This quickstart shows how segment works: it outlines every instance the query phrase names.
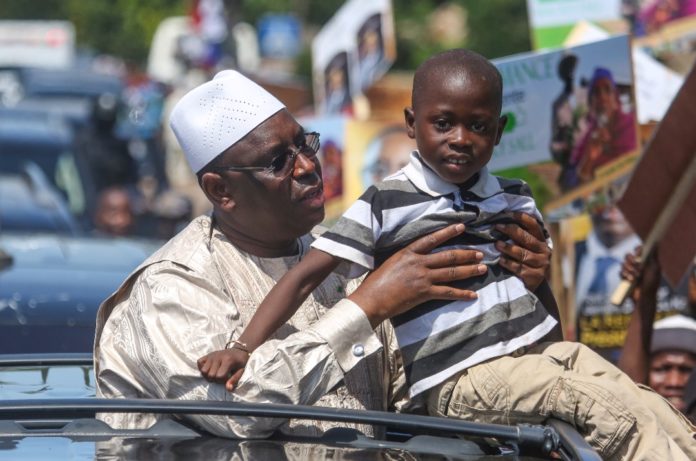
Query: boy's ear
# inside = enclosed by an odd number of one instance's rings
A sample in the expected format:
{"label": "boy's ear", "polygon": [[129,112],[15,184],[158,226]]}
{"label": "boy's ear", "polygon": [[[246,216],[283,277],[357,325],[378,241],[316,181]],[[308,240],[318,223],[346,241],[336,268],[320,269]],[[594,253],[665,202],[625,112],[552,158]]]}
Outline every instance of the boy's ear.
{"label": "boy's ear", "polygon": [[216,207],[227,209],[228,212],[236,205],[231,188],[229,187],[228,183],[219,173],[211,172],[205,172],[201,178],[201,188],[211,203]]}
{"label": "boy's ear", "polygon": [[410,139],[415,139],[415,119],[414,112],[412,107],[406,107],[404,110],[405,121],[407,126],[407,134]]}
{"label": "boy's ear", "polygon": [[499,119],[498,127],[498,131],[496,135],[495,145],[498,145],[502,136],[505,127],[507,123],[508,119],[507,115],[502,115]]}

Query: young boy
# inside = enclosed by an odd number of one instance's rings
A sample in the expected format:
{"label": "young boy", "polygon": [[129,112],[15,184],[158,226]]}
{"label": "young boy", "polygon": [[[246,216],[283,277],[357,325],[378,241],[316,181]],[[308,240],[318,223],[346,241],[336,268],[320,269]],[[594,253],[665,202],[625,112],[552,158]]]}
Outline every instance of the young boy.
{"label": "young boy", "polygon": [[[410,397],[415,397],[472,365],[529,346],[544,337],[556,324],[535,295],[527,291],[520,279],[497,265],[499,254],[494,244],[502,235],[495,231],[495,225],[513,222],[511,215],[517,211],[532,214],[541,222],[541,216],[524,182],[493,177],[485,169],[502,134],[507,119],[501,115],[502,80],[496,68],[483,57],[466,50],[454,50],[429,59],[415,73],[411,107],[405,110],[408,137],[415,138],[418,150],[412,154],[409,165],[366,191],[332,228],[313,243],[313,247],[298,265],[281,279],[267,296],[240,337],[230,342],[231,348],[210,354],[199,361],[199,368],[206,378],[224,376],[244,365],[249,353],[261,344],[291,317],[304,300],[328,274],[335,270],[351,277],[358,277],[382,262],[391,254],[417,238],[453,223],[464,222],[466,232],[444,246],[474,248],[482,252],[488,269],[484,275],[462,282],[458,287],[471,291],[472,300],[451,302],[437,301],[426,303],[392,319],[406,369]],[[239,376],[238,372],[226,383],[229,390]]]}
{"label": "young boy", "polygon": [[665,459],[678,460],[696,459],[694,429],[666,401],[648,389],[638,387],[631,379],[583,345],[571,342],[537,343],[557,324],[534,294],[527,291],[521,280],[498,265],[496,224],[507,222],[511,212],[522,211],[542,219],[523,182],[492,177],[485,169],[507,120],[501,116],[502,80],[496,68],[482,56],[465,50],[453,50],[431,57],[418,68],[414,77],[412,107],[404,110],[409,136],[416,139],[418,149],[406,167],[365,192],[332,229],[322,235],[298,265],[285,275],[268,294],[239,338],[230,340],[227,350],[212,352],[199,360],[199,370],[207,379],[226,381],[229,391],[240,377],[249,354],[275,332],[328,273],[337,268],[356,276],[380,264],[387,255],[418,237],[449,224],[464,222],[465,232],[435,251],[458,246],[474,247],[484,255],[482,276],[464,281],[459,287],[472,291],[469,301],[430,301],[391,319],[403,357],[411,405],[426,407],[429,414],[492,423],[541,423],[550,416],[573,424],[604,459],[641,460]]}

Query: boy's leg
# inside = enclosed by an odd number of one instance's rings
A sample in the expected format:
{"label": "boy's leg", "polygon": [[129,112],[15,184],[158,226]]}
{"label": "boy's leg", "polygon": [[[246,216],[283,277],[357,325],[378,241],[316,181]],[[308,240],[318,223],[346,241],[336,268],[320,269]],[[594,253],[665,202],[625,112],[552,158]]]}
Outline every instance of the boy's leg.
{"label": "boy's leg", "polygon": [[586,346],[578,343],[566,342],[560,342],[540,346],[543,354],[551,356],[563,363],[565,368],[582,374],[605,378],[618,384],[627,392],[631,392],[647,407],[654,413],[659,424],[690,458],[696,460],[696,441],[694,437],[696,428],[677,410],[666,400],[647,386],[636,385],[632,379],[611,363]]}
{"label": "boy's leg", "polygon": [[541,347],[539,355],[531,353],[518,357],[504,356],[470,368],[457,379],[432,392],[429,401],[429,412],[435,414],[483,422],[510,424],[523,422],[538,423],[549,417],[556,417],[572,424],[579,430],[604,459],[689,459],[663,430],[652,412],[641,403],[633,394],[625,392],[622,387],[604,378],[584,375],[565,368],[562,362],[552,356],[544,355]]}

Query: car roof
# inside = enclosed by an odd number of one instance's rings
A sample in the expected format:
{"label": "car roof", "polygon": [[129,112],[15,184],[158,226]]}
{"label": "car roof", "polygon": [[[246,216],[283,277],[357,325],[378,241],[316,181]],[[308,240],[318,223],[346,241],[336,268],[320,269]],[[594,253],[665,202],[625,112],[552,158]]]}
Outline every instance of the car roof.
{"label": "car roof", "polygon": [[2,108],[0,112],[0,142],[6,143],[39,144],[48,144],[68,145],[72,141],[74,132],[64,117],[54,114],[47,113],[42,111],[16,110],[9,108]]}
{"label": "car roof", "polygon": [[48,69],[27,67],[18,69],[18,76],[25,96],[65,96],[69,95],[98,96],[105,93],[120,94],[124,87],[123,81],[118,77],[113,75],[97,73],[86,69],[77,68],[65,69]]}
{"label": "car roof", "polygon": [[[156,453],[159,459],[285,459],[293,453],[303,459],[321,460],[350,459],[355,460],[392,459],[440,459],[463,460],[498,459],[530,460],[549,459],[553,450],[564,459],[599,460],[598,456],[570,425],[551,420],[545,425],[525,425],[510,426],[469,422],[457,419],[398,413],[282,404],[154,399],[95,399],[95,378],[90,354],[45,354],[39,355],[0,355],[0,379],[5,384],[0,391],[0,444],[15,458],[50,456],[54,459],[73,459],[76,453],[87,459],[139,459]],[[318,437],[302,437],[277,434],[262,440],[238,440],[210,436],[176,416],[188,414],[280,418],[370,424],[387,427],[387,438],[367,437],[354,429],[337,427]],[[95,418],[96,414],[112,412],[161,414],[163,419],[148,429],[115,429]]]}

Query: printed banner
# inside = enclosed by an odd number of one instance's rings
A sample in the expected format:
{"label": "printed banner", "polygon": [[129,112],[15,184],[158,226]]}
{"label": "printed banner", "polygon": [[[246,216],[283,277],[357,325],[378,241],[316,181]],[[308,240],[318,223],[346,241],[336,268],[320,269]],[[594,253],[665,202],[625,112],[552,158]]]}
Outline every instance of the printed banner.
{"label": "printed banner", "polygon": [[326,202],[326,221],[337,218],[343,211],[344,181],[344,170],[346,139],[346,125],[349,119],[339,116],[331,117],[307,118],[299,120],[306,132],[315,131],[320,133],[320,150],[318,155],[321,164],[325,198]]}
{"label": "printed banner", "polygon": [[638,149],[638,140],[629,36],[623,35],[592,43],[541,53],[531,53],[494,60],[503,77],[504,87],[502,112],[509,118],[500,143],[496,148],[489,167],[493,171],[550,161],[551,166],[545,174],[552,177],[560,193],[567,193],[602,177],[615,169],[615,165],[625,163],[625,157],[635,156]]}
{"label": "printed banner", "polygon": [[392,9],[390,0],[351,0],[346,2],[316,36],[312,44],[313,79],[314,95],[317,112],[329,114],[352,114],[353,100],[374,82],[384,75],[394,61],[396,54]]}

